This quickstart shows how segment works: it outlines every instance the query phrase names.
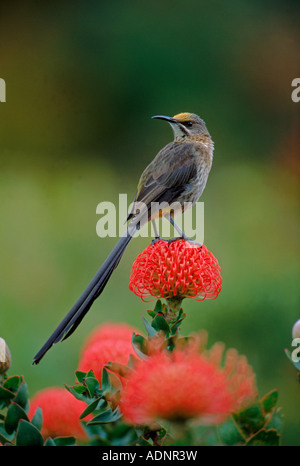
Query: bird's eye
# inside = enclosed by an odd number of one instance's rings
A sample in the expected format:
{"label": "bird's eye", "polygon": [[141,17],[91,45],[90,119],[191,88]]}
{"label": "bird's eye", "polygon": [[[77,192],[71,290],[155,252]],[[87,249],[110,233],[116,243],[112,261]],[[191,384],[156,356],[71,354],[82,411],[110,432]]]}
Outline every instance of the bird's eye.
{"label": "bird's eye", "polygon": [[189,121],[185,123],[186,125],[186,126],[190,127],[194,126],[193,125],[192,121]]}

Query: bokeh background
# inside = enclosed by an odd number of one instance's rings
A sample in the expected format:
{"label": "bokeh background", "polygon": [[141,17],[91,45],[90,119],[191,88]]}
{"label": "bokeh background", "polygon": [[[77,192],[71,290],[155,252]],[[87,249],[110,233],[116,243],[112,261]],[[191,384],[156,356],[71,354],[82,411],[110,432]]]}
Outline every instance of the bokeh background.
{"label": "bokeh background", "polygon": [[246,354],[257,375],[260,395],[276,387],[280,390],[279,405],[283,407],[285,423],[282,441],[283,445],[300,445],[300,390],[295,371],[284,354],[284,348],[291,348],[291,327],[299,316],[299,104],[291,100],[291,81],[299,75],[299,2],[290,0],[280,1],[196,1],[158,0],[145,2],[133,1],[47,2],[2,2],[0,8],[0,76],[7,84],[7,102],[0,105],[0,335],[8,342],[13,358],[11,373],[23,373],[31,394],[47,386],[73,382],[81,345],[90,331],[103,321],[124,321],[142,328],[141,317],[152,305],[142,303],[128,288],[130,268],[135,257],[150,241],[144,238],[133,240],[101,299],[97,301],[74,335],[65,342],[55,345],[38,366],[31,366],[32,358],[83,290],[115,243],[113,238],[100,239],[96,234],[96,205],[102,201],[118,202],[118,193],[127,193],[131,201],[140,173],[162,146],[170,142],[172,135],[169,125],[150,119],[155,114],[171,115],[184,111],[195,112],[203,117],[215,142],[214,165],[202,200],[205,204],[205,244],[218,258],[222,269],[223,289],[217,300],[199,303],[188,299],[183,305],[188,317],[182,326],[185,334],[202,327],[208,330],[210,343],[220,340]]}

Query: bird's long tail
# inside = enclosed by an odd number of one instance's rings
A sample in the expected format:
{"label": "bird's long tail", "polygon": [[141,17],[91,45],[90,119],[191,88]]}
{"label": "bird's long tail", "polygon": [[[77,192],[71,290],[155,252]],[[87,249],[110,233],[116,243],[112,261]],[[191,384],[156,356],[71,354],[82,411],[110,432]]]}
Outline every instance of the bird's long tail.
{"label": "bird's long tail", "polygon": [[95,300],[103,291],[111,275],[117,266],[127,246],[138,227],[136,225],[127,229],[127,232],[121,237],[119,241],[100,268],[95,276],[83,293],[56,329],[36,355],[33,360],[33,364],[38,364],[47,351],[52,347],[52,345],[69,337],[74,331],[80,323],[92,305]]}

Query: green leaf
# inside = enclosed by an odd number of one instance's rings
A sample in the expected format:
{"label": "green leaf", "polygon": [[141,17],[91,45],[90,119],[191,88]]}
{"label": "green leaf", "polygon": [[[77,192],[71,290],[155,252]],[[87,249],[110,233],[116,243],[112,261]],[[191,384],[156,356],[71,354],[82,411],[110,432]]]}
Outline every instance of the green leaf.
{"label": "green leaf", "polygon": [[29,422],[25,420],[21,420],[18,426],[18,428],[16,438],[16,445],[19,446],[42,446],[44,442],[43,438],[40,432],[34,425]]}
{"label": "green leaf", "polygon": [[69,386],[65,385],[66,389],[77,399],[85,402],[88,404],[92,401],[91,400],[90,396],[87,396],[88,391],[87,391],[86,387],[81,386],[83,385],[79,385]]}
{"label": "green leaf", "polygon": [[29,421],[29,419],[24,409],[17,404],[13,402],[12,402],[8,409],[5,421],[5,427],[6,431],[10,434],[17,430],[18,425],[20,420],[24,420]]}
{"label": "green leaf", "polygon": [[279,390],[275,389],[265,395],[261,400],[261,402],[263,406],[265,412],[268,413],[272,411],[276,404],[278,400],[278,391]]}
{"label": "green leaf", "polygon": [[48,437],[44,443],[44,446],[56,446],[55,442],[54,441],[51,437]]}
{"label": "green leaf", "polygon": [[83,421],[83,427],[87,434],[88,434],[89,438],[101,437],[101,439],[106,441],[107,437],[107,432],[105,428],[107,426],[99,424],[95,425],[90,425]]}
{"label": "green leaf", "polygon": [[135,443],[135,445],[140,446],[149,446],[147,447],[153,446],[152,440],[151,440],[149,434],[148,436],[148,431],[146,427],[138,426],[135,427],[135,428],[137,439],[137,440]]}
{"label": "green leaf", "polygon": [[147,311],[148,315],[153,318],[158,314],[164,314],[165,308],[166,310],[166,305],[164,304],[162,304],[161,300],[157,300],[156,304],[155,305],[154,310],[149,310]]}
{"label": "green leaf", "polygon": [[185,312],[184,314],[182,309],[183,308],[181,308],[176,322],[171,326],[171,335],[175,335],[177,332],[182,322],[186,316]]}
{"label": "green leaf", "polygon": [[22,378],[19,376],[15,375],[8,378],[7,378],[3,384],[3,387],[9,390],[16,391],[19,387],[22,381]]}
{"label": "green leaf", "polygon": [[147,440],[143,437],[141,437],[143,436],[139,437],[136,443],[137,446],[146,446],[150,447],[150,446],[152,447],[153,446],[151,442]]}
{"label": "green leaf", "polygon": [[112,389],[110,380],[108,371],[104,368],[102,370],[101,388],[103,394],[110,393],[111,389]]}
{"label": "green leaf", "polygon": [[23,408],[25,409],[28,407],[29,401],[29,396],[28,387],[26,383],[24,382],[22,382],[17,393],[14,401]]}
{"label": "green leaf", "polygon": [[83,383],[84,379],[86,376],[87,375],[86,372],[80,371],[75,371],[75,375],[77,379],[80,383]]}
{"label": "green leaf", "polygon": [[282,429],[284,418],[282,411],[282,407],[281,409],[280,407],[275,409],[266,424],[265,427],[269,429],[274,429],[280,433]]}
{"label": "green leaf", "polygon": [[101,423],[109,423],[114,422],[121,418],[122,416],[121,412],[120,412],[119,408],[117,408],[113,411],[109,409],[100,414],[96,416],[90,421],[86,425],[91,425]]}
{"label": "green leaf", "polygon": [[264,426],[265,420],[264,415],[262,409],[262,405],[258,402],[254,403],[246,409],[238,413],[233,415],[234,420],[235,420],[242,430],[247,435],[254,433],[260,430]]}
{"label": "green leaf", "polygon": [[262,429],[251,437],[246,443],[247,446],[279,446],[280,441],[280,437],[276,431],[272,429],[268,430]]}
{"label": "green leaf", "polygon": [[107,406],[107,402],[103,399],[96,399],[87,406],[87,407],[80,416],[80,419],[82,419],[93,412],[93,411],[98,410],[104,407],[105,406]]}
{"label": "green leaf", "polygon": [[7,389],[2,386],[0,386],[0,402],[4,404],[8,402],[9,402],[9,400],[13,399],[15,395],[13,392]]}
{"label": "green leaf", "polygon": [[41,430],[43,422],[42,408],[38,407],[35,412],[32,418],[31,423],[40,430]]}
{"label": "green leaf", "polygon": [[157,333],[156,331],[148,321],[142,316],[143,321],[147,332],[149,336],[153,336]]}
{"label": "green leaf", "polygon": [[85,379],[85,383],[88,389],[89,393],[91,397],[94,397],[95,391],[95,390],[99,389],[100,386],[98,380],[94,377],[88,377]]}
{"label": "green leaf", "polygon": [[164,312],[163,311],[163,305],[161,301],[162,300],[157,300],[156,304],[155,305],[154,311],[153,311],[155,314],[160,313]]}
{"label": "green leaf", "polygon": [[147,340],[142,336],[138,334],[133,333],[131,342],[134,350],[137,355],[138,356],[142,359],[146,359],[147,357]]}
{"label": "green leaf", "polygon": [[56,437],[54,440],[55,445],[58,446],[71,446],[75,444],[76,442],[76,438],[69,436],[71,437]]}
{"label": "green leaf", "polygon": [[170,334],[170,328],[164,316],[160,314],[157,314],[155,318],[153,320],[151,325],[155,330],[164,332],[167,336]]}
{"label": "green leaf", "polygon": [[72,387],[74,391],[75,392],[79,395],[81,395],[87,393],[88,391],[86,387],[87,386],[80,385],[76,385],[76,384]]}
{"label": "green leaf", "polygon": [[15,434],[16,433],[8,434],[4,426],[4,424],[2,421],[0,424],[0,442],[3,444],[7,443],[11,443],[13,441]]}
{"label": "green leaf", "polygon": [[218,426],[218,428],[217,428],[220,440],[226,445],[230,446],[240,444],[244,444],[245,442],[245,438],[242,433],[235,421],[231,418],[231,419]]}
{"label": "green leaf", "polygon": [[182,308],[180,308],[178,315],[178,320],[183,320],[186,316],[186,314],[184,312]]}

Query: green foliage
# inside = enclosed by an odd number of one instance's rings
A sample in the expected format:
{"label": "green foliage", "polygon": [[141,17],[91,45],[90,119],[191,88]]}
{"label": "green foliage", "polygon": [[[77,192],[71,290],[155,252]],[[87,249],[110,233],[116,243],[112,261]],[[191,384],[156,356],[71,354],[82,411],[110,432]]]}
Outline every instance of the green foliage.
{"label": "green foliage", "polygon": [[[128,426],[123,422],[121,413],[118,407],[112,408],[113,402],[111,401],[112,397],[118,398],[121,389],[116,389],[111,382],[110,374],[103,368],[101,384],[101,389],[97,384],[97,380],[91,371],[85,374],[76,372],[77,380],[76,384],[67,388],[77,399],[85,401],[88,405],[81,415],[81,420],[92,413],[92,419],[85,422],[85,429],[89,437],[89,445],[115,446],[134,445],[159,445],[165,439],[167,432],[163,427],[158,425],[156,430],[151,429],[147,426],[137,428],[133,426]],[[93,385],[97,386],[92,393],[87,385],[87,380],[89,380],[89,385],[93,379]]]}
{"label": "green foliage", "polygon": [[115,387],[112,382],[114,381],[113,375],[111,376],[105,368],[102,372],[101,388],[98,381],[91,370],[86,373],[79,371],[75,372],[77,380],[75,385],[65,387],[79,400],[87,402],[87,408],[82,412],[81,417],[83,420],[88,416],[92,414],[92,419],[84,422],[84,426],[89,438],[89,444],[94,445],[110,446],[119,445],[129,445],[136,442],[137,438],[136,432],[134,428],[127,426],[121,421],[121,414],[118,406],[112,407],[111,397],[118,398],[121,386]]}
{"label": "green foliage", "polygon": [[[96,446],[183,446],[214,445],[233,446],[237,445],[254,446],[279,446],[283,420],[281,409],[277,407],[278,397],[278,390],[273,390],[242,410],[234,414],[222,424],[208,427],[196,425],[186,420],[177,420],[141,426],[130,426],[124,423],[118,404],[124,387],[117,376],[127,377],[134,368],[137,357],[144,359],[150,356],[153,349],[153,342],[170,351],[179,346],[181,349],[189,342],[189,338],[179,336],[180,326],[185,316],[181,308],[174,324],[170,326],[165,319],[167,308],[158,300],[153,311],[147,311],[152,320],[143,319],[148,337],[133,333],[132,344],[137,356],[131,356],[127,366],[112,362],[102,369],[101,384],[92,371],[76,371],[76,384],[65,388],[77,399],[86,403],[86,407],[81,414],[80,418],[88,437],[84,444]],[[22,376],[14,375],[9,377],[3,373],[0,386],[0,441],[3,445],[20,446],[63,446],[74,445],[77,440],[73,437],[60,437],[44,439],[41,431],[43,423],[43,414],[41,409],[37,408],[32,418],[28,418],[29,398],[28,388]]]}
{"label": "green foliage", "polygon": [[[255,446],[279,446],[283,420],[281,408],[276,407],[278,399],[278,390],[273,390],[257,400],[245,409],[233,415],[225,422],[217,426],[209,427],[201,427],[182,423],[170,422],[166,425],[156,424],[152,427],[147,426],[131,427],[123,423],[121,413],[117,405],[112,408],[120,397],[122,389],[121,384],[116,388],[107,369],[103,369],[101,387],[92,371],[85,373],[77,371],[76,375],[78,381],[73,387],[67,387],[75,397],[89,404],[80,417],[84,419],[87,415],[93,415],[92,419],[86,422],[85,426],[93,445],[120,445],[131,444],[143,446],[164,445],[217,445],[232,446],[236,445]],[[143,318],[148,338],[133,333],[132,341],[133,347],[138,357],[143,359],[148,358],[152,340],[159,336],[161,337],[160,344],[171,351],[176,347],[187,343],[189,339],[178,335],[181,322],[185,316],[181,309],[175,324],[170,328],[164,316],[166,309],[159,300],[153,311],[148,311],[148,315],[152,318],[152,323]],[[120,364],[110,364],[106,366],[118,374],[126,375],[126,368]]]}
{"label": "green foliage", "polygon": [[21,419],[20,419],[18,423],[18,427],[16,435],[16,446],[42,446],[44,441],[42,436],[39,430],[32,424],[28,421]]}
{"label": "green foliage", "polygon": [[[92,413],[94,417],[84,425],[90,438],[90,444],[97,445],[138,445],[142,446],[165,445],[212,445],[235,446],[241,445],[248,446],[279,446],[283,420],[281,409],[276,407],[278,396],[278,391],[274,390],[267,394],[261,399],[216,427],[205,427],[171,424],[167,425],[144,426],[134,427],[124,424],[119,409],[111,409],[106,399],[108,393],[106,387],[106,396],[104,389],[98,389],[90,397],[90,392],[86,385],[86,379],[80,377],[81,382],[72,387],[67,387],[78,399],[82,399],[83,392],[88,406],[81,415],[81,419]],[[92,378],[91,373],[86,373],[88,379]],[[102,382],[106,381],[107,375],[103,375]]]}
{"label": "green foliage", "polygon": [[278,397],[278,390],[272,390],[260,400],[255,402],[244,410],[234,415],[227,421],[217,427],[219,438],[222,444],[230,446],[235,445],[239,445],[254,446],[258,445],[263,446],[278,446],[280,442],[280,436],[282,428],[283,418],[280,408],[276,408]]}
{"label": "green foliage", "polygon": [[[101,386],[92,371],[84,372],[76,371],[77,383],[66,387],[77,399],[86,402],[88,406],[80,416],[83,420],[89,415],[93,415],[92,419],[84,422],[85,428],[90,438],[90,443],[94,445],[128,445],[132,444],[141,446],[160,445],[171,440],[164,426],[158,424],[150,427],[146,426],[134,427],[124,424],[121,413],[117,405],[122,389],[121,383],[115,379],[113,374],[104,368],[102,372]],[[133,333],[132,342],[133,348],[139,358],[144,359],[148,357],[152,340],[158,336],[162,337],[161,343],[171,351],[174,347],[174,341],[189,341],[184,338],[178,338],[179,327],[185,316],[181,308],[175,322],[170,327],[165,318],[167,307],[158,300],[153,311],[147,311],[152,319],[151,323],[143,317],[143,321],[149,338]],[[135,364],[132,357],[127,366],[114,363],[107,364],[107,368],[119,375],[126,376],[131,370],[130,366]]]}
{"label": "green foliage", "polygon": [[[167,336],[171,336],[176,334],[180,326],[186,315],[181,308],[175,321],[171,324],[168,323],[165,317],[167,314],[167,306],[160,301],[162,300],[158,300],[153,311],[148,309],[148,314],[152,319],[151,325],[143,318],[144,323],[147,331],[150,336],[152,336],[157,332],[161,331]],[[154,328],[156,332],[153,331]]]}
{"label": "green foliage", "polygon": [[41,431],[43,421],[41,408],[37,408],[31,420],[28,418],[29,398],[28,387],[22,376],[16,375],[9,377],[4,373],[0,385],[0,442],[5,446],[42,446],[71,445],[75,443],[75,438],[49,438],[44,441]]}

